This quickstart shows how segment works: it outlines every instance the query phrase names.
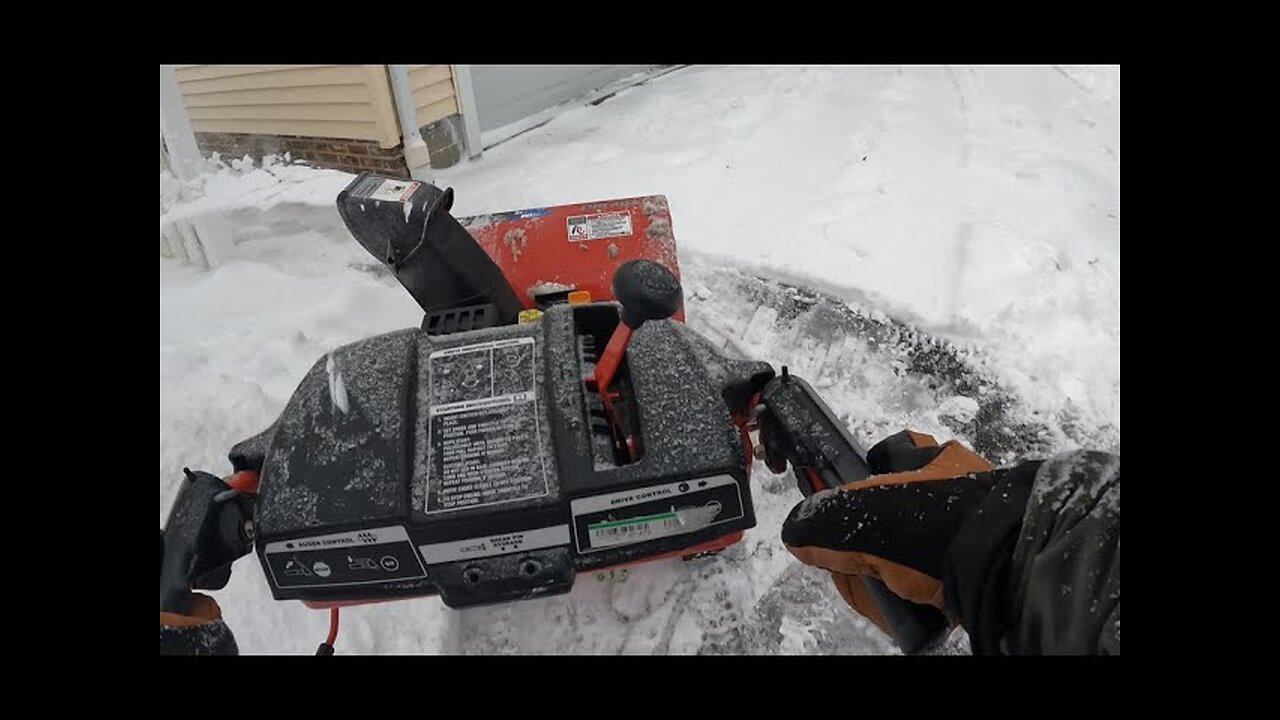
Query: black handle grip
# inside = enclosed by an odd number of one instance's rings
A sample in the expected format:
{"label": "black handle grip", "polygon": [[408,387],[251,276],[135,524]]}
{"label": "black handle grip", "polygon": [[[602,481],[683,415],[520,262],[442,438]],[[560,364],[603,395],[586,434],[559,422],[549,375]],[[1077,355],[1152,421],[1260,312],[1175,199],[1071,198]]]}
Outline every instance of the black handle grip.
{"label": "black handle grip", "polygon": [[230,566],[237,559],[251,552],[253,543],[246,524],[252,519],[252,500],[241,493],[235,492],[218,477],[206,472],[193,472],[184,468],[184,478],[169,512],[165,527],[161,529],[161,554],[159,578],[160,611],[184,614],[188,612],[193,589],[221,589],[230,577]]}
{"label": "black handle grip", "polygon": [[[872,476],[865,453],[849,433],[846,427],[806,381],[790,374],[784,365],[781,375],[770,381],[761,393],[761,401],[767,409],[767,417],[762,417],[762,437],[767,455],[786,458],[796,473],[798,487],[806,497],[822,489],[834,488]],[[942,612],[931,606],[913,603],[895,594],[880,580],[866,577],[865,581],[895,641],[906,654],[918,652],[940,641],[949,624]],[[766,433],[763,428],[765,422],[769,425]]]}
{"label": "black handle grip", "polygon": [[896,643],[905,654],[914,654],[937,644],[943,640],[949,626],[948,621],[941,611],[932,606],[913,603],[895,594],[879,579],[864,577],[865,582]]}
{"label": "black handle grip", "polygon": [[682,290],[679,282],[671,270],[654,261],[645,259],[633,259],[621,264],[615,272],[612,283],[614,296],[622,306],[621,318],[628,327],[635,329],[648,320],[663,320],[674,314],[682,302]]}

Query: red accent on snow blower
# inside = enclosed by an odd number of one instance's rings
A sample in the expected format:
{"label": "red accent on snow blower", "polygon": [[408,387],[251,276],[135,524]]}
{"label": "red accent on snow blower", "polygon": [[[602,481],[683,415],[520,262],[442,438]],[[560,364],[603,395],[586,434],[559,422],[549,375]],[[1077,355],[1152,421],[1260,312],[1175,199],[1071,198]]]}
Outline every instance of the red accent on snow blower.
{"label": "red accent on snow blower", "polygon": [[[623,322],[619,322],[604,350],[595,368],[593,381],[595,390],[599,395],[610,423],[616,432],[621,429],[612,401],[614,394],[608,391],[631,336],[633,330]],[[633,439],[629,435],[625,440],[625,451],[628,458],[635,458]]]}
{"label": "red accent on snow blower", "polygon": [[415,599],[437,597],[437,593],[426,593],[419,595],[413,595],[378,598],[347,600],[301,600],[302,604],[307,608],[319,610],[396,602]]}
{"label": "red accent on snow blower", "polygon": [[624,323],[620,322],[610,338],[595,368],[594,377],[597,391],[601,393],[602,397],[607,397],[605,391],[610,385],[622,358],[624,352],[632,334],[632,329]]}
{"label": "red accent on snow blower", "polygon": [[251,494],[257,494],[260,480],[260,473],[250,470],[244,470],[235,473],[225,480],[225,483],[234,490]]}
{"label": "red accent on snow blower", "polygon": [[803,468],[807,479],[814,493],[820,492],[827,488],[817,473],[813,468]]}
{"label": "red accent on snow blower", "polygon": [[[589,292],[593,301],[613,301],[612,279],[618,266],[630,259],[650,259],[667,267],[679,278],[678,258],[668,202],[664,196],[655,195],[505,212],[457,219],[501,269],[505,277],[528,309],[536,307],[534,296],[537,289],[556,285]],[[683,323],[684,315],[682,307],[671,317]]]}

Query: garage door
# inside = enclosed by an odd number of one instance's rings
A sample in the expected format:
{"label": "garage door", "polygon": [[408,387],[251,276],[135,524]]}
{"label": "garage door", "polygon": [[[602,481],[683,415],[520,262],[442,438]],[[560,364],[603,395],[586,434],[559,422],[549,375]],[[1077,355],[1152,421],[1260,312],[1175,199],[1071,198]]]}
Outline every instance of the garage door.
{"label": "garage door", "polygon": [[508,125],[539,112],[582,96],[623,78],[659,67],[651,65],[472,65],[471,73],[479,123],[482,132]]}

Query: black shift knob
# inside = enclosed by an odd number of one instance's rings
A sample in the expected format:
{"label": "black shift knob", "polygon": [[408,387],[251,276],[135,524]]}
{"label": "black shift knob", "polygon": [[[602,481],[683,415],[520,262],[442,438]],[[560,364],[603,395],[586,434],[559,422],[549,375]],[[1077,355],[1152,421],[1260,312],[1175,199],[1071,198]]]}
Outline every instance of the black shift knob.
{"label": "black shift knob", "polygon": [[614,296],[622,306],[621,317],[623,322],[634,330],[646,321],[665,319],[671,316],[680,307],[682,300],[681,286],[674,274],[666,267],[654,261],[645,259],[632,259],[620,265],[614,275],[612,285]]}

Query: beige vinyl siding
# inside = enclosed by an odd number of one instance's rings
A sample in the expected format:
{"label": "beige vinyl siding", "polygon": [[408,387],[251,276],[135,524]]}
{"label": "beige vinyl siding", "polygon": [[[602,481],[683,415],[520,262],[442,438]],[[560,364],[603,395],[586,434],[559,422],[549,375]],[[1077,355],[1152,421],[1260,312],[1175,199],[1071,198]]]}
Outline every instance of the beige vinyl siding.
{"label": "beige vinyl siding", "polygon": [[408,70],[410,85],[413,90],[413,95],[418,124],[421,127],[458,112],[452,69],[450,65],[409,65]]}
{"label": "beige vinyl siding", "polygon": [[193,128],[196,132],[307,136],[377,141],[381,147],[390,148],[400,143],[400,135],[385,66],[381,65],[178,65],[175,70]]}

